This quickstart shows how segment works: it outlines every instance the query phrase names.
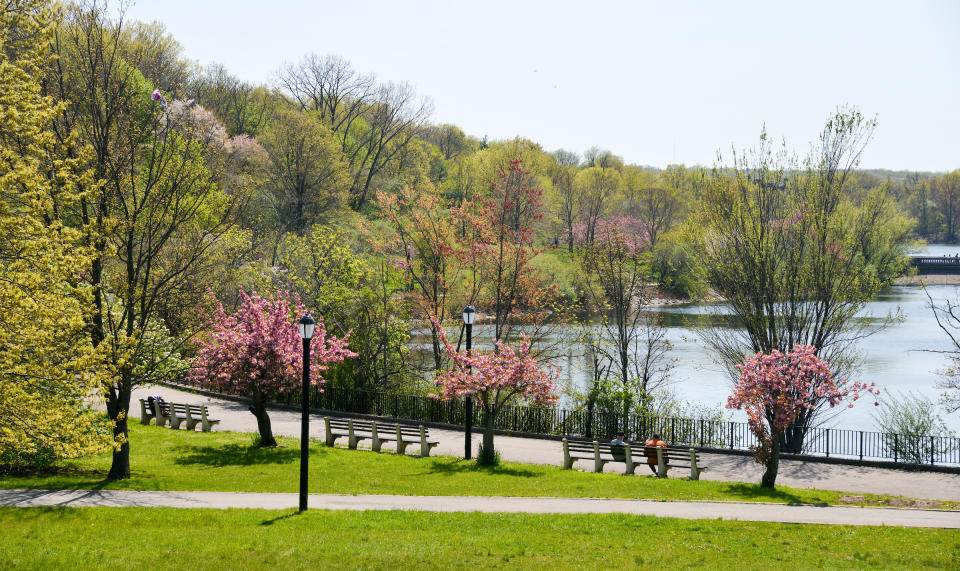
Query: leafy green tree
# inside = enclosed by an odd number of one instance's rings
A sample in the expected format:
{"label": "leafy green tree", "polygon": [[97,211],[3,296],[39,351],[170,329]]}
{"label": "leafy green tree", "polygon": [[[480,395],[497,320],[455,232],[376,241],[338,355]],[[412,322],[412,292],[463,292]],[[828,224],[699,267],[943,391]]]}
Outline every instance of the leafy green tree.
{"label": "leafy green tree", "polygon": [[[117,372],[103,387],[116,439],[125,440],[132,387],[146,381],[138,364],[150,361],[155,344],[146,342],[152,321],[160,318],[160,306],[176,299],[180,307],[196,307],[204,293],[204,281],[197,276],[214,271],[219,260],[214,254],[232,229],[235,209],[245,201],[244,190],[231,175],[236,161],[243,160],[248,139],[232,140],[212,113],[187,101],[167,101],[142,75],[133,56],[144,52],[126,47],[122,13],[112,20],[98,3],[86,3],[70,8],[57,29],[56,60],[49,79],[52,89],[67,106],[57,125],[59,136],[76,131],[91,150],[84,164],[92,171],[96,181],[85,187],[74,216],[87,233],[85,242],[93,253],[88,275],[94,295],[90,338],[93,346],[107,352],[107,361]],[[108,478],[121,480],[130,476],[128,440],[114,454]]]}
{"label": "leafy green tree", "polygon": [[[259,139],[269,155],[268,174],[268,183],[275,212],[277,228],[277,243],[287,231],[302,235],[310,226],[330,220],[346,202],[350,186],[349,170],[338,145],[330,130],[305,113],[287,109],[278,109],[269,126]],[[272,264],[276,261],[275,248]]]}
{"label": "leafy green tree", "polygon": [[386,389],[412,380],[414,375],[408,343],[411,329],[409,304],[402,300],[403,275],[399,269],[381,259],[367,259],[355,253],[345,232],[328,227],[316,226],[305,236],[288,235],[282,248],[281,263],[288,278],[324,319],[329,331],[341,337],[350,334],[350,344],[358,354],[357,359],[333,366],[327,378],[331,382],[362,389]]}
{"label": "leafy green tree", "polygon": [[[836,377],[850,375],[855,363],[854,344],[872,331],[858,313],[902,268],[905,237],[911,225],[884,191],[872,191],[860,204],[851,199],[846,185],[876,124],[855,110],[841,110],[831,117],[821,134],[819,147],[799,167],[782,152],[775,155],[764,132],[759,148],[744,156],[736,155],[732,166],[714,170],[696,215],[695,250],[710,286],[728,302],[740,328],[730,330],[717,324],[703,330],[703,337],[734,376],[737,364],[754,353],[788,352],[797,344],[817,347],[817,356],[829,362]],[[827,401],[817,399],[800,411],[785,434],[784,449],[799,452],[806,430]]]}
{"label": "leafy green tree", "polygon": [[102,415],[89,410],[87,406],[111,371],[86,340],[85,329],[91,290],[78,278],[82,268],[90,262],[91,250],[82,246],[82,232],[65,226],[61,218],[79,200],[92,178],[79,159],[69,154],[81,152],[71,134],[59,140],[50,126],[65,108],[42,94],[39,80],[47,63],[52,37],[52,7],[45,1],[17,0],[0,7],[0,129],[0,261],[0,461],[0,465],[47,464],[56,459],[98,452],[112,443],[110,427]]}
{"label": "leafy green tree", "polygon": [[579,189],[581,219],[585,225],[585,243],[593,243],[599,222],[607,213],[613,199],[621,184],[620,174],[616,169],[593,166],[578,172],[574,183]]}
{"label": "leafy green tree", "polygon": [[960,170],[956,170],[933,181],[934,196],[938,206],[938,211],[942,217],[945,230],[945,241],[954,242],[957,238],[957,229],[960,222]]}

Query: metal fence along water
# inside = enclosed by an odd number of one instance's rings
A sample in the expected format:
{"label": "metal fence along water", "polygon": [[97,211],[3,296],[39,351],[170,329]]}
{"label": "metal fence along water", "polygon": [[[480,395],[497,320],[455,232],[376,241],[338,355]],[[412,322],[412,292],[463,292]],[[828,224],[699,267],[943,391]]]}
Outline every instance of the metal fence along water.
{"label": "metal fence along water", "polygon": [[[494,423],[494,428],[503,431],[540,435],[553,435],[577,438],[611,439],[621,430],[632,440],[641,440],[656,432],[670,445],[722,450],[748,450],[758,443],[747,423],[715,420],[631,415],[627,418],[619,414],[516,405],[504,407]],[[960,465],[960,438],[949,436],[895,434],[834,428],[802,427],[795,430],[805,432],[800,450],[786,447],[782,451],[815,456],[891,462],[899,464]],[[462,400],[442,401],[429,397],[326,387],[322,391],[315,387],[311,394],[311,408],[337,412],[380,416],[460,427],[465,423],[465,406]],[[473,424],[479,431],[483,428],[482,409],[475,406]],[[300,405],[300,393],[288,394],[285,404]]]}

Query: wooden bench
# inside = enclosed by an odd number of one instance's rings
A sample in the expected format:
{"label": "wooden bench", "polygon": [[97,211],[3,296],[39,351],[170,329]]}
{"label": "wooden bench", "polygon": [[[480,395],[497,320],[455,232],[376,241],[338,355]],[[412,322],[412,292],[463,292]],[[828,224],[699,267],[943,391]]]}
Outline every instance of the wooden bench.
{"label": "wooden bench", "polygon": [[605,464],[611,462],[624,462],[626,466],[625,474],[634,474],[638,463],[634,461],[635,453],[628,443],[622,446],[594,441],[583,441],[563,439],[564,460],[563,469],[572,469],[574,462],[578,459],[593,460],[595,472],[602,472]]}
{"label": "wooden bench", "polygon": [[[187,420],[186,413],[187,415],[187,405],[179,403],[169,403],[169,409],[170,413],[169,420],[170,429],[179,429],[180,425]],[[194,428],[188,424],[189,430]]]}
{"label": "wooden bench", "polygon": [[[690,479],[699,480],[699,474],[708,468],[699,465],[696,451],[692,449],[686,450],[675,448],[659,448],[625,444],[621,446],[595,441],[580,441],[563,439],[563,448],[564,454],[563,469],[572,469],[574,462],[579,459],[593,460],[595,472],[602,472],[605,464],[611,462],[623,462],[625,466],[624,475],[634,475],[637,467],[647,463],[648,458],[656,457],[658,461],[658,477],[667,477],[668,470],[673,467],[691,467]],[[688,462],[680,465],[676,462]]]}
{"label": "wooden bench", "polygon": [[657,459],[657,477],[666,478],[668,471],[672,468],[690,468],[690,480],[699,480],[700,473],[707,470],[707,467],[699,465],[699,458],[697,452],[691,448],[687,449],[667,447],[657,447],[643,446],[643,455],[648,459]]}
{"label": "wooden bench", "polygon": [[207,406],[198,404],[188,404],[173,402],[163,405],[170,415],[165,418],[170,421],[170,428],[175,430],[179,428],[181,424],[186,423],[188,431],[196,428],[199,423],[202,432],[210,432],[214,425],[220,423],[220,420],[211,418],[207,415]]}
{"label": "wooden bench", "polygon": [[185,417],[187,430],[194,430],[199,423],[202,432],[210,432],[213,426],[220,423],[222,420],[209,418],[208,413],[208,409],[206,405],[200,405],[188,404],[183,406],[183,413]]}
{"label": "wooden bench", "polygon": [[[148,425],[151,419],[156,419],[157,426],[163,426],[168,421],[170,412],[169,403],[159,403],[155,400],[151,402],[152,406],[147,404],[149,399],[139,399],[141,406],[141,424]],[[159,404],[159,410],[156,409]]]}
{"label": "wooden bench", "polygon": [[438,441],[429,441],[429,430],[421,425],[417,427],[402,425],[398,423],[391,424],[380,422],[351,419],[340,419],[325,417],[324,422],[326,433],[325,443],[329,446],[334,446],[336,439],[343,436],[347,437],[348,447],[354,450],[360,440],[370,439],[372,451],[380,452],[384,442],[395,442],[397,454],[404,454],[407,446],[411,444],[418,444],[420,448],[420,457],[429,457],[430,450],[438,445]]}

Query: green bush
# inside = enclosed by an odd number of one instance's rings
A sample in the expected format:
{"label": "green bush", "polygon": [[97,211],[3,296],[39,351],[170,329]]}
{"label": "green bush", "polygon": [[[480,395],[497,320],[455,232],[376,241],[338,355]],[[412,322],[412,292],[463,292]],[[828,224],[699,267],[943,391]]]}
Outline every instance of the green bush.
{"label": "green bush", "polygon": [[576,264],[572,257],[566,250],[559,248],[544,250],[531,261],[532,267],[543,273],[547,278],[548,283],[556,287],[559,295],[563,300],[569,303],[575,302],[578,298],[575,284]]}
{"label": "green bush", "polygon": [[936,404],[929,398],[911,392],[891,395],[890,399],[882,403],[874,417],[880,430],[884,433],[885,445],[902,461],[923,464],[929,463],[935,455],[951,452],[941,438],[931,440],[930,436],[953,436],[938,413]]}
{"label": "green bush", "polygon": [[39,446],[29,450],[22,450],[10,449],[0,450],[0,474],[8,473],[11,474],[16,474],[49,469],[58,459],[55,451],[50,447]]}
{"label": "green bush", "polygon": [[483,444],[479,445],[477,459],[477,464],[481,466],[486,466],[490,467],[499,465],[501,461],[500,453],[494,448],[487,449]]}

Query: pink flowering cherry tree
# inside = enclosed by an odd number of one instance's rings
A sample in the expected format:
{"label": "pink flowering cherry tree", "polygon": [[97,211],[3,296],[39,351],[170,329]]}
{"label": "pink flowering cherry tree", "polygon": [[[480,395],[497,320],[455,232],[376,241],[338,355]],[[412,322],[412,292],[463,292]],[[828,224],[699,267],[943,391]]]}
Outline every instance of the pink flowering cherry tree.
{"label": "pink flowering cherry tree", "polygon": [[[227,314],[220,302],[216,301],[214,314],[208,318],[209,336],[202,340],[187,379],[196,385],[248,396],[252,401],[249,410],[256,416],[261,446],[268,447],[276,446],[266,406],[268,401],[298,390],[302,376],[302,342],[295,320],[306,312],[296,295],[292,304],[286,291],[270,300],[255,294],[249,295],[240,290],[240,305],[234,314]],[[318,316],[314,336],[310,345],[311,357],[311,381],[314,385],[324,383],[322,372],[328,369],[329,364],[357,356],[348,347],[347,336],[341,339],[327,335],[322,318]]]}
{"label": "pink flowering cherry tree", "polygon": [[845,379],[835,380],[827,363],[816,356],[814,346],[797,344],[791,352],[782,353],[776,349],[769,354],[759,353],[737,366],[741,373],[732,395],[728,397],[727,408],[746,410],[751,430],[760,442],[754,450],[757,461],[766,467],[761,482],[761,487],[774,488],[779,466],[780,446],[787,429],[803,409],[811,409],[819,402],[827,402],[831,408],[846,402],[849,408],[863,393],[880,394],[873,383],[850,382]]}
{"label": "pink flowering cherry tree", "polygon": [[554,367],[540,368],[536,360],[530,353],[531,343],[521,333],[521,339],[516,349],[499,340],[495,341],[496,349],[490,353],[469,355],[459,352],[450,344],[442,327],[432,318],[454,368],[439,374],[435,380],[440,393],[432,396],[447,401],[457,397],[473,397],[483,412],[483,435],[481,460],[495,463],[493,426],[502,408],[516,396],[539,405],[555,404],[559,396],[559,388],[554,381],[560,372]]}

